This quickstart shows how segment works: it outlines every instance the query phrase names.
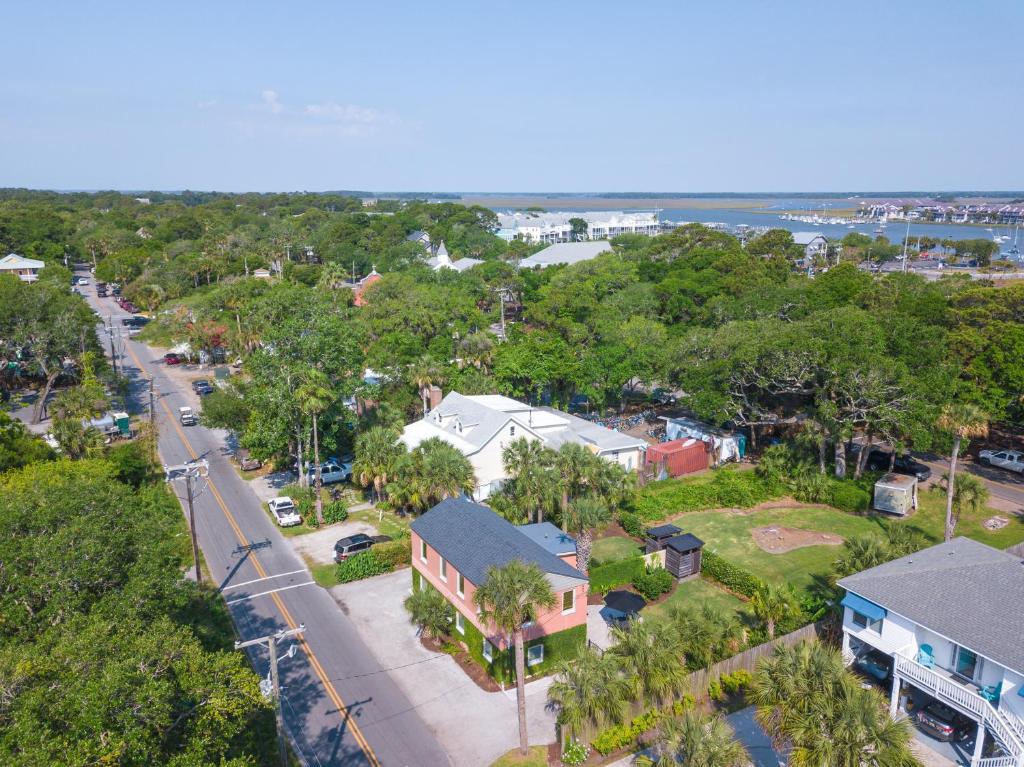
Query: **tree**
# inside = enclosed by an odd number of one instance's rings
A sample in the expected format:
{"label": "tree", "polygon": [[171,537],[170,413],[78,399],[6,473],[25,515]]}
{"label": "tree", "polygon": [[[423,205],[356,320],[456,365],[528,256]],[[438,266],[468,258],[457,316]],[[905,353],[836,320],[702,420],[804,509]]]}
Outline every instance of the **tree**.
{"label": "tree", "polygon": [[576,536],[577,568],[582,572],[588,572],[593,542],[594,530],[610,522],[611,518],[611,512],[603,499],[593,494],[575,499],[565,512],[565,528]]}
{"label": "tree", "polygon": [[563,738],[579,738],[588,726],[599,728],[623,721],[635,694],[633,687],[622,673],[617,659],[609,654],[601,655],[589,646],[576,658],[562,662],[548,691],[548,701],[558,710],[558,721]]}
{"label": "tree", "polygon": [[525,681],[524,623],[536,620],[539,610],[552,607],[555,603],[555,596],[544,574],[536,564],[527,564],[519,560],[513,560],[501,568],[493,567],[488,568],[486,580],[474,593],[474,601],[484,622],[492,624],[509,638],[514,646],[520,743],[520,752],[525,756],[528,752],[528,742],[526,716]]}
{"label": "tree", "polygon": [[575,242],[581,241],[586,239],[589,226],[587,221],[585,219],[577,217],[569,218],[569,222],[571,229],[571,240]]}
{"label": "tree", "polygon": [[423,634],[438,639],[445,637],[449,634],[452,621],[454,620],[454,608],[440,593],[431,587],[424,584],[405,599],[404,605],[410,616],[410,621],[416,625]]}
{"label": "tree", "polygon": [[988,417],[976,407],[968,403],[957,402],[946,405],[936,424],[939,428],[951,434],[953,438],[953,446],[951,450],[947,483],[946,521],[944,531],[944,540],[948,542],[952,539],[955,530],[956,520],[954,516],[954,496],[957,488],[956,467],[962,440],[988,436]]}
{"label": "tree", "polygon": [[[312,417],[315,470],[314,492],[315,496],[315,512],[318,525],[324,525],[321,493],[322,483],[318,425],[319,415],[330,407],[333,400],[333,393],[330,385],[330,381],[325,373],[316,369],[309,369],[304,374],[302,383],[296,393],[303,411]],[[304,472],[304,467],[300,466],[300,472]]]}
{"label": "tree", "polygon": [[[399,458],[405,454],[405,448],[399,441],[399,435],[396,431],[385,426],[377,425],[358,435],[355,444],[355,459],[352,472],[362,486],[373,485],[375,503],[380,503],[383,490],[395,470]],[[381,517],[384,512],[380,510]]]}
{"label": "tree", "polygon": [[749,603],[752,612],[756,618],[765,624],[769,639],[774,639],[777,623],[794,614],[798,609],[796,602],[795,595],[787,588],[765,584],[754,592]]}
{"label": "tree", "polygon": [[669,697],[680,691],[686,679],[686,669],[682,662],[682,644],[680,636],[669,622],[641,622],[634,620],[626,627],[614,627],[612,631],[613,645],[609,653],[621,660],[625,675],[634,687],[634,693],[654,705],[664,704]]}
{"label": "tree", "polygon": [[655,750],[658,756],[657,767],[675,767],[681,764],[691,767],[741,767],[748,763],[748,755],[730,726],[720,714],[704,714],[692,709],[679,718],[669,720],[662,726]]}
{"label": "tree", "polygon": [[429,502],[435,503],[460,494],[472,492],[476,482],[472,466],[467,458],[456,448],[438,438],[434,437],[423,442],[413,450],[413,463],[416,468],[416,481],[421,489],[421,494]]}
{"label": "tree", "polygon": [[528,517],[533,516],[536,522],[543,522],[543,510],[551,505],[552,498],[556,492],[557,481],[551,469],[551,451],[543,446],[541,440],[519,437],[505,447],[502,456],[504,470],[511,480],[513,496],[520,501]]}
{"label": "tree", "polygon": [[[971,474],[962,472],[956,476],[952,490],[952,508],[951,517],[947,520],[948,531],[946,540],[950,540],[954,533],[959,520],[965,513],[975,515],[986,507],[990,493],[983,480]],[[949,498],[949,475],[945,474],[942,481],[947,487],[947,502]]]}
{"label": "tree", "polygon": [[428,399],[431,386],[442,382],[444,376],[440,366],[430,355],[423,354],[409,367],[407,374],[409,379],[417,388],[421,397],[423,406],[423,414],[426,415],[428,408]]}
{"label": "tree", "polygon": [[570,500],[582,491],[584,485],[593,473],[593,462],[600,459],[580,444],[572,442],[566,442],[558,448],[551,457],[553,461],[553,467],[557,475],[561,493],[561,509],[563,529],[568,529],[566,526]]}
{"label": "tree", "polygon": [[45,442],[34,435],[20,421],[10,418],[6,413],[0,412],[0,473],[19,468],[28,464],[52,460],[55,456],[52,450]]}

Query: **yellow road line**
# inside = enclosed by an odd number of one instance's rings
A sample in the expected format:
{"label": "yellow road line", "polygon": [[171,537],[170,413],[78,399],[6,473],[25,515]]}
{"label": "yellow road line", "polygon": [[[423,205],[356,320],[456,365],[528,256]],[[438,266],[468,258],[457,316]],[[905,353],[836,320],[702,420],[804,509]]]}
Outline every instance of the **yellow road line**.
{"label": "yellow road line", "polygon": [[[347,715],[347,707],[304,637],[300,635],[298,643],[304,651],[331,700],[346,720],[347,725],[369,761],[375,767],[381,767],[380,763],[352,716]],[[241,545],[246,546],[250,543],[232,515],[212,478],[207,477],[207,483],[214,497],[232,528]],[[183,444],[192,458],[197,459],[197,455],[165,401],[161,399],[160,403]],[[293,629],[299,625],[293,618],[277,593],[269,595],[277,607],[288,626]],[[249,559],[262,579],[268,575],[254,552],[250,551]],[[145,372],[141,362],[127,343],[125,347],[140,371]]]}

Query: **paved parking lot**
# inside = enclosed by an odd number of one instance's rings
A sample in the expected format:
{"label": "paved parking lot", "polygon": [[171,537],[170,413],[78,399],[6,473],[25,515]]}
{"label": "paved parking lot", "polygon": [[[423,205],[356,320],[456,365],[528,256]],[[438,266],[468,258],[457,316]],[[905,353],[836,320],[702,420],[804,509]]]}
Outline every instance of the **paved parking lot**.
{"label": "paved parking lot", "polygon": [[[452,656],[428,652],[421,644],[402,604],[411,589],[411,571],[405,569],[394,573],[332,588],[331,593],[383,668],[391,669],[390,674],[448,753],[451,763],[460,767],[485,767],[518,744],[518,725],[514,687],[506,692],[489,693],[482,690],[460,669]],[[549,677],[527,684],[527,707],[530,744],[540,745],[555,741],[554,714],[545,710],[547,690],[551,681]]]}
{"label": "paved parking lot", "polygon": [[377,531],[371,524],[359,521],[347,521],[338,524],[326,526],[311,533],[285,538],[299,555],[319,564],[328,564],[334,561],[334,544],[340,538],[358,533],[364,533],[370,535],[376,535]]}

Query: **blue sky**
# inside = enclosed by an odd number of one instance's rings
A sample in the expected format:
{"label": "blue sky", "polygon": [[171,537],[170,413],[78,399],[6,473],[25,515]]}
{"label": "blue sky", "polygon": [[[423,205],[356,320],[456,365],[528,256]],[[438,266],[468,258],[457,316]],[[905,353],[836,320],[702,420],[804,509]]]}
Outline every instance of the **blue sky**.
{"label": "blue sky", "polygon": [[776,191],[953,189],[1019,189],[1024,186],[1024,3],[1016,2],[618,2],[179,2],[5,3],[0,11],[5,58],[0,83],[0,185],[45,188],[199,189],[277,191],[341,189],[468,191]]}

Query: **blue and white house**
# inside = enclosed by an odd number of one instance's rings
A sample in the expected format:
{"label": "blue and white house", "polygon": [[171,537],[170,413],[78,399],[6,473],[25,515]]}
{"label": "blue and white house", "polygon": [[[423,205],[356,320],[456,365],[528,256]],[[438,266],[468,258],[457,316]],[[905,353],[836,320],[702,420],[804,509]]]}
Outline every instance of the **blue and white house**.
{"label": "blue and white house", "polygon": [[[967,716],[977,725],[972,767],[1024,767],[1024,560],[962,536],[946,542],[845,578],[838,582],[847,592],[843,600],[843,654],[848,663],[873,649],[893,658],[892,715],[898,715],[900,697],[913,687]],[[996,756],[984,756],[985,740],[996,745]]]}

